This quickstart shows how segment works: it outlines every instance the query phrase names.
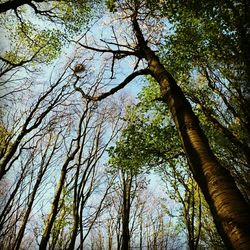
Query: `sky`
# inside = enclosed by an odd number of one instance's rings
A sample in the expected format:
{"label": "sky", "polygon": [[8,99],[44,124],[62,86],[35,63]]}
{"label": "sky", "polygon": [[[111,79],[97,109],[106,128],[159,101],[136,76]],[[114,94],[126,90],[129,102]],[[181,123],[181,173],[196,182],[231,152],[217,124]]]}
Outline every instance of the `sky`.
{"label": "sky", "polygon": [[[72,57],[77,56],[77,59],[75,59],[73,65],[79,63],[86,63],[87,74],[93,78],[98,75],[99,70],[102,70],[103,64],[105,71],[103,85],[105,85],[105,91],[120,83],[127,75],[133,71],[134,61],[130,58],[126,58],[116,64],[117,73],[114,80],[110,81],[110,73],[111,63],[107,61],[110,59],[110,55],[91,54],[73,43],[72,44],[63,48],[61,57],[54,60],[52,64],[43,67],[43,74],[40,79],[51,79],[51,72],[57,76],[57,73],[60,73],[60,69],[70,61]],[[112,22],[109,15],[103,15],[105,16],[92,27],[87,39],[88,45],[100,48],[100,44],[104,44],[99,40],[102,39],[109,40],[114,35],[110,26]],[[137,102],[136,96],[146,83],[143,77],[138,77],[120,92],[114,95],[114,98],[118,98],[122,95],[128,96],[131,102]],[[149,190],[156,194],[159,197],[164,197],[164,186],[159,177],[152,172],[148,177],[150,179]],[[114,28],[117,32],[116,34],[120,43],[126,43],[123,33],[127,26],[127,22],[117,28],[114,22]],[[1,33],[4,37],[3,41],[1,44],[1,52],[9,46],[8,39],[6,39],[6,32],[0,30]],[[47,198],[53,195],[52,189],[48,190],[42,200],[47,200]],[[46,28],[46,23],[37,21],[36,23],[42,27]],[[44,210],[49,209],[50,203],[44,205]],[[35,209],[39,210],[39,203],[36,202]],[[174,205],[169,199],[169,205],[174,207]],[[47,85],[51,84],[48,80]],[[84,42],[85,38],[80,41]],[[140,67],[145,66],[141,64]],[[35,87],[39,90],[38,86]]]}

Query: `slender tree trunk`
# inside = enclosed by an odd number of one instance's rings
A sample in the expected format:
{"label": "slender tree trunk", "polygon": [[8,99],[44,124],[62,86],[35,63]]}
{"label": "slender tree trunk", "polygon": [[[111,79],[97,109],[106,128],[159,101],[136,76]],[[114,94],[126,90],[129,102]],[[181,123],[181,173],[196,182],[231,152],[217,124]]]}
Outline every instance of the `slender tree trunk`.
{"label": "slender tree trunk", "polygon": [[77,204],[73,204],[73,210],[74,222],[72,232],[70,244],[68,248],[68,250],[73,250],[75,245],[75,243],[77,236],[79,221],[79,217]]}
{"label": "slender tree trunk", "polygon": [[129,242],[130,238],[129,231],[129,218],[126,210],[125,212],[124,210],[125,214],[123,215],[122,230],[122,245],[121,249],[124,250],[128,250],[129,248]]}
{"label": "slender tree trunk", "polygon": [[34,187],[34,188],[31,195],[30,202],[29,202],[27,210],[24,217],[22,225],[18,233],[14,248],[16,250],[18,250],[20,247],[23,237],[30,214],[33,204],[35,200],[35,196],[37,192],[37,191],[42,179],[42,175],[44,175],[42,174],[40,175],[39,175]]}
{"label": "slender tree trunk", "polygon": [[[73,210],[73,221],[74,219],[72,233],[70,243],[68,249],[69,250],[73,250],[74,248],[77,235],[79,223],[79,215],[78,211],[79,207],[79,203],[80,201],[78,197],[78,180],[80,168],[80,162],[77,166],[77,170],[75,176],[74,189],[74,193]],[[82,152],[83,146],[81,150]],[[81,152],[80,153],[81,156]]]}
{"label": "slender tree trunk", "polygon": [[143,243],[142,236],[142,232],[143,228],[142,221],[142,216],[140,219],[140,238],[139,249],[142,250],[143,249],[142,246],[142,241]]}
{"label": "slender tree trunk", "polygon": [[56,148],[57,143],[57,140],[56,140],[53,148],[47,161],[45,163],[47,152],[49,151],[49,147],[48,146],[43,157],[42,158],[41,165],[39,169],[37,178],[31,194],[30,201],[28,204],[28,207],[24,216],[23,222],[18,233],[16,241],[14,247],[15,250],[19,249],[21,244],[26,227],[31,211],[33,204],[35,200],[35,197],[37,193],[39,187],[43,177],[49,165]]}
{"label": "slender tree trunk", "polygon": [[196,237],[195,245],[195,249],[198,249],[198,246],[200,238],[202,225],[201,216],[202,218],[202,203],[200,194],[200,190],[199,189],[197,190],[198,194],[198,219],[197,232],[198,230]]}
{"label": "slender tree trunk", "polygon": [[112,221],[110,221],[112,220],[108,221],[108,250],[112,250],[113,238],[112,225]]}
{"label": "slender tree trunk", "polygon": [[15,142],[14,142],[10,145],[2,158],[1,157],[0,164],[0,180],[2,180],[2,179],[7,172],[7,169],[11,168],[10,167],[10,166],[7,168],[7,165],[10,161],[14,155],[17,150],[19,145],[21,141],[25,135],[26,133],[23,131],[22,131],[17,138]]}
{"label": "slender tree trunk", "polygon": [[129,248],[130,236],[129,225],[130,207],[130,196],[132,180],[132,177],[128,176],[126,179],[124,175],[123,178],[123,204],[122,223],[122,243],[121,250],[128,250]]}
{"label": "slender tree trunk", "polygon": [[[1,158],[0,163],[0,180],[1,180],[10,168],[14,161],[10,162],[12,158],[15,154],[20,144],[24,137],[35,129],[39,127],[43,120],[50,112],[56,104],[62,95],[60,93],[46,109],[45,111],[41,113],[39,117],[35,119],[33,125],[31,125],[30,124],[34,115],[37,111],[38,110],[40,105],[45,99],[55,88],[60,83],[59,79],[53,86],[38,99],[34,107],[30,112],[23,125],[20,133],[17,137],[15,141],[10,144],[3,157]],[[29,124],[30,126],[28,129]],[[15,160],[18,158],[14,159]]]}
{"label": "slender tree trunk", "polygon": [[0,215],[0,232],[2,231],[6,218],[11,210],[12,202],[16,195],[22,183],[24,178],[25,178],[26,171],[24,170],[23,170],[20,177],[19,178],[14,189],[10,195],[4,207],[3,209],[2,207],[2,211]]}
{"label": "slender tree trunk", "polygon": [[120,224],[121,219],[119,214],[117,221],[116,235],[117,243],[117,250],[120,250],[121,248],[121,241],[120,230],[121,224],[120,226],[121,222]]}
{"label": "slender tree trunk", "polygon": [[182,91],[174,79],[161,63],[159,59],[151,49],[147,45],[135,16],[132,20],[135,34],[138,40],[143,57],[148,61],[148,67],[152,72],[152,76],[156,79],[160,86],[162,96],[165,102],[169,107],[181,139],[190,167],[195,179],[200,187],[210,208],[217,228],[228,249],[244,249],[248,250],[250,245],[250,208],[243,197],[229,171],[220,164],[210,148],[206,137],[200,127],[198,119],[193,112],[190,104],[185,97]]}
{"label": "slender tree trunk", "polygon": [[[45,250],[49,241],[50,236],[53,225],[55,221],[58,210],[60,199],[63,188],[66,178],[69,163],[74,160],[74,159],[80,148],[80,143],[82,135],[82,126],[84,118],[85,118],[88,111],[88,107],[83,113],[79,122],[78,129],[78,134],[76,139],[72,140],[71,144],[74,140],[76,143],[74,150],[67,156],[63,165],[61,169],[61,173],[58,185],[57,186],[56,192],[52,204],[51,211],[48,218],[42,237],[39,248],[39,250]],[[71,148],[73,144],[72,143],[69,150],[69,153],[72,148]]]}
{"label": "slender tree trunk", "polygon": [[[44,231],[40,244],[39,249],[41,250],[45,250],[47,245],[49,241],[51,231],[56,218],[56,216],[58,212],[59,203],[61,194],[62,192],[66,177],[67,171],[67,169],[69,162],[73,160],[75,156],[79,149],[79,142],[75,149],[72,153],[66,160],[62,167],[61,172],[60,179],[57,188],[56,192],[52,205],[51,211],[46,224],[45,227]],[[80,140],[80,135],[78,139],[79,140]]]}
{"label": "slender tree trunk", "polygon": [[67,171],[66,167],[65,166],[64,168],[65,164],[62,169],[59,183],[58,184],[57,190],[53,201],[51,211],[49,215],[48,220],[45,226],[44,232],[40,243],[39,249],[41,250],[45,250],[49,241],[51,231],[58,212],[58,208],[61,194],[65,180]]}

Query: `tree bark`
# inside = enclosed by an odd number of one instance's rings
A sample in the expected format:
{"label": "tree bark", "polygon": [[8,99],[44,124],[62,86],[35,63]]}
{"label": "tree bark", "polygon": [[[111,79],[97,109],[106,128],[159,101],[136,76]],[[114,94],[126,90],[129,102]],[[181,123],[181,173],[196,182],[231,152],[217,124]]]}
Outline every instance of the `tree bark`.
{"label": "tree bark", "polygon": [[234,180],[229,171],[222,166],[211,150],[207,139],[199,125],[199,121],[192,110],[191,106],[173,77],[164,67],[157,56],[147,45],[141,31],[135,15],[132,19],[135,34],[137,38],[141,53],[148,63],[148,66],[151,71],[153,76],[159,84],[164,102],[168,105],[180,136],[190,167],[196,181],[200,187],[210,208],[218,231],[228,249],[247,250],[250,245],[250,208],[237,187]]}
{"label": "tree bark", "polygon": [[132,181],[132,177],[128,175],[126,179],[124,175],[123,176],[123,204],[122,223],[122,243],[121,250],[128,250],[130,246],[129,247],[130,237],[129,223],[130,213],[130,203],[131,203],[130,199],[131,187]]}

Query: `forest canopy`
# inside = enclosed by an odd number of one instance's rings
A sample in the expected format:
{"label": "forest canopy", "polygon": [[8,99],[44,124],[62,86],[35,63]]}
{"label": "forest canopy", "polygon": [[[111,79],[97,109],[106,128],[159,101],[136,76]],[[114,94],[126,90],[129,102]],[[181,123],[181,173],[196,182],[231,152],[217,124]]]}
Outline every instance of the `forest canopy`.
{"label": "forest canopy", "polygon": [[1,30],[2,36],[0,63],[0,249],[116,249],[120,250],[135,249],[238,249],[248,250],[250,246],[250,36],[250,6],[246,0],[209,0],[205,1],[181,0],[111,0],[105,1],[77,0],[25,0],[17,1],[0,1]]}

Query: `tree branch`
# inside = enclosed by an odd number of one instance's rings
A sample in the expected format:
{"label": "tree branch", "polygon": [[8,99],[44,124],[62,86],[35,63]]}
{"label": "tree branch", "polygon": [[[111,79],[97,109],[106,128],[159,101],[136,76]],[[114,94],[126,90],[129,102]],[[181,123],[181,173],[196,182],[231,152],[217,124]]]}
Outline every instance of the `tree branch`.
{"label": "tree branch", "polygon": [[[0,13],[2,13],[12,9],[12,10],[16,10],[19,7],[23,5],[27,4],[31,6],[33,9],[35,6],[35,11],[37,10],[36,6],[32,3],[31,4],[31,0],[17,0],[13,1],[8,1],[0,4]],[[44,0],[32,0],[35,2],[44,2]]]}
{"label": "tree branch", "polygon": [[118,55],[118,57],[121,55],[127,56],[131,55],[135,56],[140,57],[140,53],[137,51],[122,50],[118,49],[120,50],[104,49],[100,49],[93,47],[88,46],[81,43],[78,44],[84,48],[94,51],[104,53],[111,53],[115,55]]}
{"label": "tree branch", "polygon": [[0,56],[0,60],[4,62],[6,65],[7,63],[6,69],[0,69],[0,77],[9,71],[16,67],[24,66],[24,64],[26,64],[32,61],[37,55],[44,47],[40,47],[30,58],[26,60],[22,60],[16,63],[14,63],[7,59]]}
{"label": "tree branch", "polygon": [[75,83],[74,86],[76,91],[80,92],[83,98],[88,99],[95,101],[100,101],[106,98],[111,95],[112,95],[123,88],[129,83],[136,77],[140,75],[146,75],[151,74],[151,71],[148,69],[142,69],[135,72],[134,72],[127,77],[124,81],[115,87],[109,90],[109,91],[99,95],[100,96],[92,96],[85,94],[83,90],[79,87],[75,86]]}

